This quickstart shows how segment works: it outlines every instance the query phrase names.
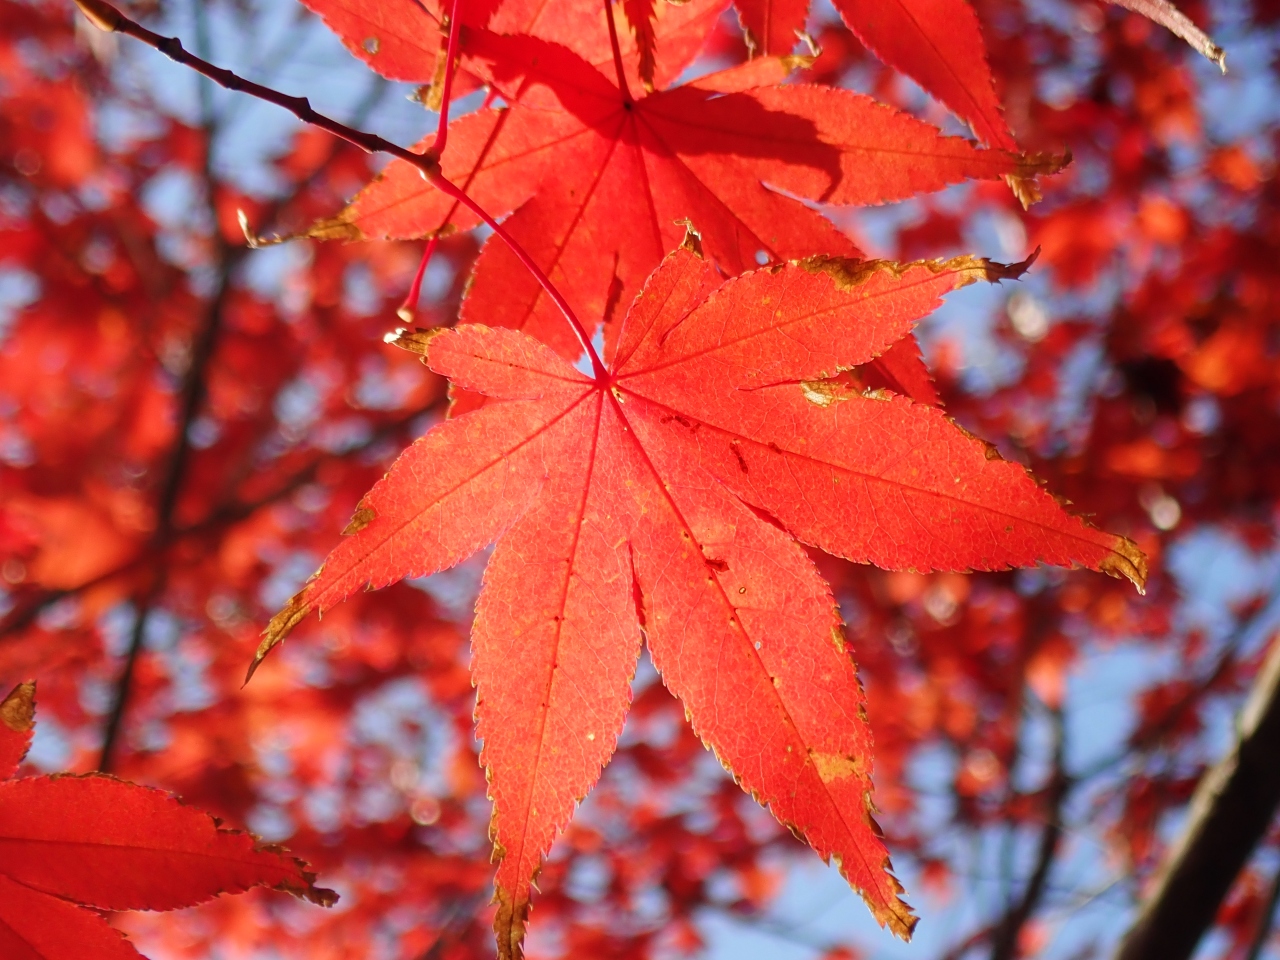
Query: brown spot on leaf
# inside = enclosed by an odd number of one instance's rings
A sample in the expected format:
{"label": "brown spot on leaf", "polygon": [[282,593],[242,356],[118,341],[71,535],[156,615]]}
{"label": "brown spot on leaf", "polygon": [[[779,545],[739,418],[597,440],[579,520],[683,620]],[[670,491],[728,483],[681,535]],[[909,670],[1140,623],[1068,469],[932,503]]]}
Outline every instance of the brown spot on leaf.
{"label": "brown spot on leaf", "polygon": [[850,758],[839,754],[811,752],[810,756],[819,776],[825,784],[852,776],[862,779],[867,774],[865,762],[860,758]]}
{"label": "brown spot on leaf", "polygon": [[371,508],[362,503],[356,510],[348,524],[342,532],[342,535],[347,536],[353,535],[363,529],[376,518],[376,512]]}
{"label": "brown spot on leaf", "polygon": [[303,235],[311,239],[324,240],[358,241],[365,239],[362,233],[357,226],[344,218],[343,213],[335,217],[318,220]]}
{"label": "brown spot on leaf", "polygon": [[826,380],[802,381],[800,385],[806,400],[820,407],[827,407],[837,402],[849,399],[852,395],[845,385],[838,381]]}

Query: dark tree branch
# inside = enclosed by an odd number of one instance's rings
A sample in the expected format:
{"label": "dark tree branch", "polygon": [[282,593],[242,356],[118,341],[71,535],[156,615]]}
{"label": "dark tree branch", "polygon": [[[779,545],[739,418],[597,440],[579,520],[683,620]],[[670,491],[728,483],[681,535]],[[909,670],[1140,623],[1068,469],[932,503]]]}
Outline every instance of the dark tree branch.
{"label": "dark tree branch", "polygon": [[1040,836],[1035,865],[1021,897],[1012,905],[995,928],[992,937],[991,960],[1015,960],[1020,933],[1041,903],[1052,868],[1057,856],[1063,832],[1062,817],[1064,805],[1072,787],[1072,781],[1065,769],[1065,723],[1061,708],[1054,708],[1051,713],[1053,728],[1053,766],[1045,790],[1045,820]]}
{"label": "dark tree branch", "polygon": [[[205,399],[209,372],[221,330],[234,272],[251,248],[231,246],[220,233],[216,233],[217,285],[192,348],[190,363],[184,376],[175,442],[163,474],[157,508],[157,525],[147,552],[158,561],[152,564],[151,581],[139,603],[122,670],[116,682],[113,703],[106,720],[98,767],[103,773],[111,770],[133,687],[134,676],[154,604],[164,592],[167,579],[164,566],[157,558],[173,539],[177,504],[193,453],[189,434]],[[201,98],[206,145],[202,170],[206,199],[212,211],[217,186],[211,164],[217,125],[207,84],[201,84]],[[333,150],[316,172],[296,185],[292,195],[299,194],[337,153]],[[384,85],[379,83],[359,109],[361,116],[381,94]],[[287,198],[275,203],[269,215],[273,220],[287,203]]]}
{"label": "dark tree branch", "polygon": [[182,540],[208,534],[220,527],[244,520],[258,511],[288,496],[313,479],[321,466],[335,459],[349,457],[369,449],[408,426],[415,420],[435,407],[434,404],[415,410],[380,427],[364,442],[340,454],[326,454],[316,457],[309,463],[285,479],[274,489],[253,500],[232,502],[221,505],[199,521],[191,524],[174,526],[164,542],[152,542],[149,551],[72,588],[43,591],[28,599],[0,623],[0,640],[4,640],[23,631],[45,610],[57,602],[136,571],[145,566],[164,560],[163,552]]}
{"label": "dark tree branch", "polygon": [[1115,955],[1116,960],[1188,960],[1213,922],[1221,902],[1267,828],[1280,801],[1280,637],[1276,638],[1240,715],[1238,732],[1232,749],[1202,777],[1190,805],[1188,821],[1178,842],[1171,848],[1152,891]]}
{"label": "dark tree branch", "polygon": [[940,956],[937,960],[960,960],[972,951],[990,939],[996,931],[997,925],[989,925],[974,932]]}
{"label": "dark tree branch", "polygon": [[306,97],[294,97],[242,78],[230,71],[216,66],[187,51],[178,38],[160,36],[127,17],[105,0],[73,0],[81,11],[95,26],[107,32],[118,32],[134,38],[154,48],[176,62],[193,70],[229,90],[244,93],[287,110],[304,123],[320,128],[370,153],[386,153],[423,170],[438,169],[438,162],[430,155],[416,154],[377,135],[352,128],[315,111]]}
{"label": "dark tree branch", "polygon": [[[171,536],[176,506],[191,456],[190,431],[205,396],[208,371],[221,327],[233,261],[230,248],[221,242],[218,288],[206,311],[204,321],[194,346],[190,365],[184,379],[181,408],[174,445],[163,475],[157,511],[157,526],[152,541],[153,548],[167,542]],[[136,664],[145,640],[146,627],[155,602],[164,590],[166,579],[162,563],[153,567],[151,584],[140,601],[123,668],[117,681],[114,701],[107,718],[98,766],[99,771],[110,772],[121,728],[132,690]]]}
{"label": "dark tree branch", "polygon": [[[153,546],[165,542],[170,538],[178,500],[191,458],[190,431],[206,395],[207,377],[223,321],[224,309],[230,290],[230,277],[240,255],[217,234],[218,284],[213,297],[207,306],[199,332],[193,345],[189,366],[184,376],[176,435],[169,459],[163,472],[157,508],[157,525],[152,540]],[[114,762],[116,747],[132,690],[136,664],[145,640],[146,627],[155,601],[164,590],[166,578],[163,565],[158,564],[153,568],[151,585],[140,601],[123,668],[117,681],[113,706],[108,714],[98,766],[99,771],[109,772]],[[207,142],[205,168],[206,193],[209,204],[213,203],[214,185],[207,161],[213,144]],[[207,140],[212,139],[211,118],[206,117]]]}
{"label": "dark tree branch", "polygon": [[1276,907],[1280,902],[1280,868],[1278,868],[1270,890],[1266,904],[1258,920],[1258,925],[1248,953],[1243,960],[1261,960],[1262,953],[1271,934]]}

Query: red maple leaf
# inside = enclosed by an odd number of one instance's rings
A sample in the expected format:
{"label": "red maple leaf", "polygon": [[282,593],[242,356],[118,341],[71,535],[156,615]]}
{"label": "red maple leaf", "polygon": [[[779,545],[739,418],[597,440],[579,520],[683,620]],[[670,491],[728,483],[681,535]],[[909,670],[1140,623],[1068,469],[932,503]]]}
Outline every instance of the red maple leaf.
{"label": "red maple leaf", "polygon": [[445,569],[497,539],[478,602],[473,637],[477,724],[495,812],[497,931],[501,956],[518,956],[539,860],[612,754],[627,708],[642,635],[665,683],[683,702],[695,729],[745,789],[840,869],[882,923],[906,938],[914,925],[871,815],[871,741],[862,694],[833,596],[798,541],[862,562],[915,570],[1001,569],[1034,563],[1079,564],[1144,583],[1145,559],[1132,542],[1097,531],[1065,512],[1025,471],[952,423],[939,409],[879,391],[865,395],[832,378],[899,343],[945,292],[976,280],[1015,277],[1023,270],[969,257],[904,265],[819,258],[757,270],[725,284],[691,237],[652,276],[627,316],[602,378],[587,377],[546,346],[518,331],[474,325],[401,335],[398,344],[422,353],[432,369],[492,402],[437,426],[409,448],[362,501],[343,540],[314,578],[269,624],[254,666],[311,610],[322,612],[355,591]]}
{"label": "red maple leaf", "polygon": [[[832,0],[843,21],[881,61],[912,78],[967,123],[984,142],[1010,150],[1017,150],[997,99],[979,22],[970,0]],[[768,55],[787,55],[795,48],[808,16],[809,0],[734,0],[751,46]],[[1225,71],[1225,52],[1168,0],[1107,0],[1143,15],[1171,31]]]}
{"label": "red maple leaf", "polygon": [[[616,336],[616,318],[663,256],[680,242],[685,220],[697,222],[708,257],[728,276],[765,263],[820,254],[856,256],[855,245],[809,204],[866,205],[897,200],[969,179],[1027,178],[1059,169],[1063,159],[981,148],[852,91],[808,84],[782,84],[797,61],[790,58],[765,58],[665,89],[698,47],[687,39],[697,35],[699,0],[674,31],[678,56],[666,50],[670,15],[661,4],[656,25],[658,64],[655,93],[644,94],[636,82],[636,54],[623,54],[615,71],[603,10],[573,22],[575,30],[550,25],[537,35],[504,35],[472,28],[463,33],[463,63],[503,98],[506,106],[479,110],[452,122],[441,164],[443,174],[495,218],[510,213],[505,230],[531,255],[576,313],[603,318],[608,343]],[[424,180],[416,166],[397,159],[337,217],[315,225],[312,236],[328,238],[416,238],[474,226],[479,218]],[[581,352],[545,291],[502,242],[489,241],[477,261],[462,319],[521,329],[573,359]]]}
{"label": "red maple leaf", "polygon": [[34,683],[18,685],[0,705],[0,788],[0,955],[7,960],[139,960],[137,950],[97,911],[170,910],[203,902],[223,893],[240,893],[256,886],[269,886],[326,906],[336,902],[336,893],[316,886],[305,864],[276,847],[262,845],[247,834],[226,829],[212,816],[184,805],[168,793],[119,780],[108,775],[13,777],[30,744],[34,725]]}
{"label": "red maple leaf", "polygon": [[[833,0],[844,22],[875,55],[888,65],[909,76],[971,126],[983,142],[1009,150],[1018,150],[1005,122],[995,91],[978,18],[969,0]],[[808,0],[735,0],[748,33],[765,54],[787,54],[796,46],[796,32],[803,29],[808,11]]]}

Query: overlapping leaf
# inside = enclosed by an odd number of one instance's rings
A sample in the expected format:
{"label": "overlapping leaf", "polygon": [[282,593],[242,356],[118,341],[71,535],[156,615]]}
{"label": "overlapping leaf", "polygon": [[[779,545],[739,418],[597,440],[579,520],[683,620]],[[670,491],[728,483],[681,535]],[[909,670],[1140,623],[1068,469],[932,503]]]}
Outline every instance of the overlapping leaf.
{"label": "overlapping leaf", "polygon": [[363,500],[348,533],[310,584],[271,621],[258,661],[298,622],[362,588],[445,569],[496,539],[478,605],[473,637],[478,729],[495,809],[492,831],[498,859],[496,928],[502,956],[518,956],[539,861],[612,752],[628,706],[630,680],[643,637],[667,686],[682,700],[697,732],[750,793],[840,868],[882,924],[907,937],[914,923],[871,817],[871,743],[861,691],[830,591],[797,541],[889,567],[922,570],[996,569],[1038,562],[1082,565],[1143,582],[1146,561],[1132,543],[1090,528],[1068,514],[1018,465],[1006,462],[934,408],[884,393],[861,395],[830,379],[899,343],[947,291],[979,279],[999,280],[1021,271],[973,258],[902,265],[818,258],[751,272],[725,284],[691,238],[649,279],[608,355],[609,380],[590,380],[544,345],[520,332],[467,324],[452,331],[401,335],[399,345],[422,352],[432,369],[492,402],[434,428],[408,450]]}
{"label": "overlapping leaf", "polygon": [[[95,910],[170,910],[265,884],[326,906],[336,901],[334,892],[317,888],[304,863],[275,848],[263,846],[247,834],[224,829],[209,814],[184,806],[169,794],[102,775],[13,778],[0,783],[0,955],[7,960],[83,960],[88,957],[116,960],[138,960],[136,950]],[[11,777],[30,745],[34,711],[34,684],[20,684],[0,705],[0,775]]]}
{"label": "overlapping leaf", "polygon": [[[969,0],[834,0],[842,19],[867,47],[886,64],[907,75],[968,124],[983,142],[1015,153],[1019,148],[1009,129],[997,97],[978,18]],[[766,37],[762,47],[769,53],[785,53],[793,47],[795,32],[803,27],[807,6],[803,0],[780,3],[737,0],[748,32]],[[1035,181],[1014,175],[1007,180],[1025,205],[1040,198]]]}
{"label": "overlapping leaf", "polygon": [[[966,120],[986,142],[1003,146],[1009,137],[991,87],[991,77],[976,14],[969,0],[833,0],[844,21],[882,61],[916,80],[960,117]],[[808,16],[809,0],[734,0],[751,46],[768,55],[784,55],[793,51]],[[1225,71],[1225,52],[1169,0],[1107,0],[1142,15],[1171,31]]]}
{"label": "overlapping leaf", "polygon": [[[608,342],[616,335],[614,319],[668,250],[680,242],[685,218],[699,224],[708,257],[730,276],[761,263],[819,254],[854,255],[853,244],[809,204],[865,205],[897,200],[971,178],[1029,177],[1059,168],[1060,158],[1022,156],[1000,149],[985,150],[851,91],[805,84],[780,85],[793,61],[765,58],[679,86],[662,88],[672,71],[657,70],[658,89],[649,95],[630,77],[624,92],[609,61],[582,52],[603,47],[586,28],[574,49],[543,37],[468,30],[464,63],[499,93],[508,105],[467,115],[452,123],[442,171],[495,217],[512,212],[505,226],[547,274],[577,312],[604,319]],[[338,217],[317,225],[312,235],[347,239],[419,237],[473,226],[478,219],[426,183],[410,164],[395,162]],[[524,330],[571,358],[580,350],[545,293],[505,246],[490,240],[476,265],[463,319]],[[660,67],[667,41],[665,13],[656,24]]]}
{"label": "overlapping leaf", "polygon": [[909,76],[971,126],[984,142],[1008,150],[1018,149],[1005,121],[996,94],[978,18],[969,0],[838,0],[837,7],[846,24],[883,62]]}

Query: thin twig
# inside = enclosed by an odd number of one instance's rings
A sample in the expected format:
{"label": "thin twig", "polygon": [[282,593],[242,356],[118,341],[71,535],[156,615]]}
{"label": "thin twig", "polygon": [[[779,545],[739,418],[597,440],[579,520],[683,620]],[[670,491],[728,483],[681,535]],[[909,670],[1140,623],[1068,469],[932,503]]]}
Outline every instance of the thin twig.
{"label": "thin twig", "polygon": [[[207,377],[221,329],[234,271],[248,251],[249,247],[232,247],[219,233],[216,240],[218,286],[207,306],[200,332],[193,346],[190,363],[184,377],[175,442],[163,475],[157,507],[157,522],[147,553],[154,557],[171,540],[178,501],[191,459],[190,430],[203,404],[207,389]],[[150,583],[140,599],[122,669],[116,682],[112,706],[107,715],[98,764],[99,771],[109,772],[112,768],[133,688],[136,666],[145,642],[146,630],[156,602],[163,594],[167,579],[165,564],[153,561]],[[206,199],[211,204],[216,193],[212,161],[212,145],[217,132],[211,97],[202,96],[206,142],[203,169]],[[313,178],[309,177],[296,186],[295,197]],[[277,212],[285,204],[282,200],[276,207]]]}
{"label": "thin twig", "polygon": [[1016,960],[1019,935],[1040,904],[1061,842],[1063,809],[1073,783],[1065,768],[1065,723],[1062,710],[1057,708],[1051,711],[1054,737],[1053,752],[1053,766],[1045,793],[1046,819],[1041,832],[1035,866],[1019,901],[1009,908],[993,933],[991,960]]}
{"label": "thin twig", "polygon": [[[189,363],[183,378],[175,440],[161,482],[156,512],[157,521],[152,543],[167,539],[172,526],[178,500],[188,470],[192,449],[189,432],[205,399],[208,373],[222,324],[224,308],[230,289],[230,278],[236,259],[232,248],[218,231],[215,238],[218,284],[192,347]],[[165,567],[157,563],[152,569],[150,583],[140,598],[123,666],[116,683],[113,704],[107,716],[98,765],[100,771],[109,773],[114,763],[116,750],[132,691],[137,662],[143,646],[154,603],[164,593],[167,577]],[[204,149],[201,172],[206,202],[212,207],[216,190],[212,166],[213,144],[218,130],[211,89],[202,81],[200,91]],[[197,41],[203,53],[208,43],[207,21],[202,10],[196,9]]]}
{"label": "thin twig", "polygon": [[438,244],[439,234],[435,234],[429,239],[417,270],[404,300],[396,312],[398,317],[405,323],[410,323],[414,319],[418,302],[420,298],[422,284],[428,267]]}
{"label": "thin twig", "polygon": [[109,32],[120,32],[139,40],[181,64],[187,66],[230,90],[247,94],[287,110],[301,121],[326,131],[370,153],[385,153],[411,165],[433,186],[468,208],[498,235],[561,311],[591,363],[596,381],[609,382],[609,373],[592,345],[590,337],[566,300],[543,271],[517,241],[463,190],[445,178],[433,153],[418,154],[374,134],[345,125],[314,110],[306,97],[294,97],[242,78],[232,72],[214,65],[187,51],[178,38],[161,36],[136,23],[104,0],[73,0],[83,13],[99,28]]}

